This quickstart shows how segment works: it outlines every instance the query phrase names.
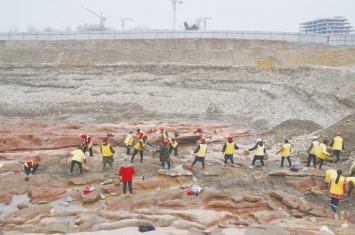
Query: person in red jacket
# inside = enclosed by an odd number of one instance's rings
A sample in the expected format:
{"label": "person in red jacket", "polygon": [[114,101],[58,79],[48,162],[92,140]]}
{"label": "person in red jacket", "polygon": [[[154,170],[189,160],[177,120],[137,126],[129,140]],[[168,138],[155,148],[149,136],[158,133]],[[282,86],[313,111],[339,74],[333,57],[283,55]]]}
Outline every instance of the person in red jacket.
{"label": "person in red jacket", "polygon": [[125,197],[127,196],[126,191],[127,183],[129,188],[129,192],[128,196],[131,197],[132,195],[132,184],[133,176],[136,172],[134,167],[132,165],[129,156],[125,156],[123,160],[118,174],[121,176],[122,176],[123,188],[123,195],[121,196]]}

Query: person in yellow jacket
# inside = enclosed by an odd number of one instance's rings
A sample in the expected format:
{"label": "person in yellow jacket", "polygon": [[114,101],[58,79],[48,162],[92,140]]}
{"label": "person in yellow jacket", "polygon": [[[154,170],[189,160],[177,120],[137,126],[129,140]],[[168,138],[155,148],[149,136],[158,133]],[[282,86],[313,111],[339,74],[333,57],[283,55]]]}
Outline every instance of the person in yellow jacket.
{"label": "person in yellow jacket", "polygon": [[324,170],[322,169],[321,168],[323,164],[325,159],[326,159],[327,155],[329,155],[331,154],[327,152],[327,145],[329,141],[326,138],[324,141],[323,139],[322,145],[321,143],[317,150],[316,155],[317,156],[319,160],[317,161],[315,166],[319,164],[318,163],[320,164],[319,167],[320,170]]}
{"label": "person in yellow jacket", "polygon": [[308,155],[308,159],[306,167],[309,167],[311,163],[312,160],[313,164],[314,168],[316,165],[316,153],[319,146],[319,142],[317,141],[318,137],[314,136],[311,139],[311,143],[307,151]]}
{"label": "person in yellow jacket", "polygon": [[125,142],[124,140],[127,149],[126,154],[126,155],[130,155],[130,151],[134,141],[133,135],[132,133],[134,132],[130,131],[126,136],[125,138]]}
{"label": "person in yellow jacket", "polygon": [[161,129],[160,127],[160,133],[162,137],[162,142],[165,140],[169,140],[169,135],[167,131],[162,127]]}
{"label": "person in yellow jacket", "polygon": [[206,168],[205,165],[205,157],[207,153],[207,144],[205,142],[205,137],[201,137],[200,139],[200,143],[197,147],[194,152],[195,153],[195,157],[194,161],[190,166],[192,169],[194,165],[195,165],[197,161],[201,161],[202,163],[202,169],[204,170]]}
{"label": "person in yellow jacket", "polygon": [[331,203],[331,210],[336,213],[337,213],[337,207],[339,203],[339,202],[343,197],[343,195],[348,193],[348,185],[347,181],[342,175],[342,170],[338,169],[340,170],[337,170],[337,176],[335,179],[331,178],[330,178],[328,186],[328,190],[330,191]]}
{"label": "person in yellow jacket", "polygon": [[148,145],[152,147],[156,147],[155,146],[148,142],[148,138],[149,137],[145,136],[135,145],[135,148],[131,159],[131,163],[133,163],[134,158],[139,151],[141,159],[140,163],[141,161],[141,163],[145,162],[143,160],[143,150],[147,151],[149,150],[145,147]]}
{"label": "person in yellow jacket", "polygon": [[343,152],[345,148],[344,143],[344,141],[342,137],[340,132],[336,132],[334,137],[330,144],[330,146],[332,149],[332,153],[336,158],[335,164],[336,163],[338,163],[340,159],[340,152]]}
{"label": "person in yellow jacket", "polygon": [[285,157],[287,159],[290,167],[291,167],[291,161],[290,157],[292,148],[291,149],[291,145],[290,145],[288,140],[286,139],[285,138],[283,146],[281,147],[279,151],[276,152],[276,154],[282,153],[281,154],[281,169],[283,166]]}
{"label": "person in yellow jacket", "polygon": [[222,149],[222,155],[224,155],[224,162],[223,166],[226,167],[227,165],[227,160],[230,159],[233,167],[235,166],[234,164],[233,155],[235,150],[239,149],[239,147],[234,143],[233,138],[232,136],[228,136],[227,141],[224,145]]}
{"label": "person in yellow jacket", "polygon": [[349,170],[348,176],[354,176],[355,174],[355,162],[353,163],[352,164]]}
{"label": "person in yellow jacket", "polygon": [[83,149],[84,155],[88,149],[89,150],[90,156],[91,157],[93,157],[93,153],[92,148],[93,144],[92,137],[86,134],[80,134],[80,136],[83,140],[82,144],[84,147]]}
{"label": "person in yellow jacket", "polygon": [[169,147],[170,145],[169,150],[169,156],[174,149],[174,152],[175,158],[178,154],[178,144],[174,138],[169,138]]}
{"label": "person in yellow jacket", "polygon": [[347,181],[349,190],[347,195],[349,196],[352,191],[355,187],[355,177],[347,177],[346,180]]}
{"label": "person in yellow jacket", "polygon": [[254,169],[255,168],[254,163],[255,165],[256,160],[260,160],[260,161],[262,165],[262,169],[265,170],[264,159],[264,158],[266,151],[265,146],[262,140],[263,139],[258,138],[256,141],[256,145],[253,148],[249,149],[248,150],[248,151],[252,151],[255,150],[255,154],[251,165],[249,167],[250,169]]}
{"label": "person in yellow jacket", "polygon": [[86,164],[86,158],[84,153],[82,149],[83,149],[83,146],[79,146],[78,148],[67,155],[72,156],[71,164],[69,172],[69,175],[72,175],[73,169],[75,164],[77,164],[79,166],[80,174],[82,177],[83,173],[82,163]]}
{"label": "person in yellow jacket", "polygon": [[110,146],[109,140],[106,136],[103,140],[103,142],[100,147],[100,151],[102,156],[103,162],[103,170],[105,170],[106,166],[106,164],[109,164],[111,169],[113,168],[113,154],[115,154],[115,152],[111,145]]}
{"label": "person in yellow jacket", "polygon": [[328,188],[329,180],[332,178],[336,178],[337,176],[337,171],[333,169],[328,169],[326,172],[325,181],[326,185],[326,189]]}

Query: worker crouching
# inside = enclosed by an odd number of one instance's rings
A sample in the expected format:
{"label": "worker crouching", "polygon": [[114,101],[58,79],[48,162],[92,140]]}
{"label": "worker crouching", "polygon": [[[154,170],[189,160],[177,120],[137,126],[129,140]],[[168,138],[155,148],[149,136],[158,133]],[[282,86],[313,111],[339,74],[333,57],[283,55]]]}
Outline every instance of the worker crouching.
{"label": "worker crouching", "polygon": [[86,158],[84,153],[82,149],[84,148],[81,146],[79,146],[78,149],[75,150],[68,154],[69,156],[73,156],[71,162],[70,170],[69,171],[69,175],[72,175],[73,169],[76,163],[79,167],[81,177],[83,174],[83,163],[86,164]]}
{"label": "worker crouching", "polygon": [[226,167],[228,159],[230,159],[231,162],[233,167],[235,166],[234,164],[233,157],[234,151],[239,149],[239,147],[234,143],[233,138],[232,136],[228,136],[228,140],[225,143],[222,150],[222,156],[224,153],[224,165],[222,166]]}
{"label": "worker crouching", "polygon": [[86,134],[80,134],[80,136],[83,140],[82,145],[84,146],[82,150],[84,154],[85,154],[87,150],[89,150],[90,156],[91,157],[93,157],[93,153],[92,148],[93,144],[92,137]]}
{"label": "worker crouching", "polygon": [[39,166],[39,164],[34,162],[33,160],[28,160],[30,161],[26,161],[24,164],[24,171],[26,175],[36,174],[36,171]]}
{"label": "worker crouching", "polygon": [[202,137],[200,140],[201,142],[197,147],[195,151],[194,150],[195,155],[196,153],[194,161],[190,166],[192,169],[194,165],[195,165],[197,161],[201,161],[202,163],[202,169],[204,170],[206,168],[205,165],[205,157],[207,153],[207,144],[205,142],[205,137]]}
{"label": "worker crouching", "polygon": [[111,169],[112,167],[113,169],[113,155],[115,152],[109,142],[109,140],[107,137],[103,139],[103,142],[100,147],[100,151],[102,155],[103,163],[103,170],[105,170],[106,166],[106,164],[109,164]]}
{"label": "worker crouching", "polygon": [[164,169],[165,167],[165,162],[167,163],[168,169],[169,170],[171,169],[170,160],[170,156],[168,146],[169,141],[165,139],[163,142],[163,146],[162,144],[159,149],[156,150],[160,155],[161,169]]}

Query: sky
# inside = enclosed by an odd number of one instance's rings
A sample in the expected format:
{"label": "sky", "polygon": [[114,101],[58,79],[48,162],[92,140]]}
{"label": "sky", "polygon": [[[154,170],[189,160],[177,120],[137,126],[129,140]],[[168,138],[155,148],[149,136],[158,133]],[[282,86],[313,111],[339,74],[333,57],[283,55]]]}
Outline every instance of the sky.
{"label": "sky", "polygon": [[[42,30],[47,27],[59,30],[63,30],[68,27],[75,31],[78,25],[89,24],[99,24],[100,19],[80,6],[85,7],[108,18],[132,18],[133,21],[125,21],[125,29],[145,28],[150,29],[173,29],[173,5],[171,0],[0,0],[0,32],[16,31],[21,32],[26,32],[29,26],[33,26],[37,29]],[[355,26],[355,0],[183,0],[182,4],[177,3],[176,21],[176,29],[182,29],[184,21],[194,23],[195,19],[203,17],[213,17],[207,21],[207,30],[263,31],[271,31],[294,32],[298,31],[299,23],[308,21],[318,18],[341,16],[348,18],[351,24]],[[121,19],[107,19],[104,25],[121,31]]]}

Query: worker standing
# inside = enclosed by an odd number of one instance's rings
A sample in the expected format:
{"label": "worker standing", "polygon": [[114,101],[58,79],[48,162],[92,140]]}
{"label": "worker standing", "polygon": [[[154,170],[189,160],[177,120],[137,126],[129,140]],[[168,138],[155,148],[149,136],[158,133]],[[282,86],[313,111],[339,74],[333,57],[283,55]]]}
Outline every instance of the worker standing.
{"label": "worker standing", "polygon": [[312,160],[313,164],[314,168],[316,165],[316,153],[319,146],[319,142],[317,141],[317,137],[315,136],[314,135],[311,139],[311,143],[307,151],[308,155],[308,161],[306,166],[309,167],[311,163]]}
{"label": "worker standing", "polygon": [[132,165],[129,159],[129,156],[125,156],[123,160],[122,161],[121,166],[118,173],[121,177],[121,179],[123,183],[123,192],[122,196],[125,197],[127,196],[126,191],[127,186],[128,184],[129,192],[128,196],[131,197],[133,192],[132,183],[133,179],[133,175],[136,173],[135,169]]}
{"label": "worker standing", "polygon": [[149,138],[146,136],[144,136],[135,146],[135,147],[131,160],[132,164],[134,159],[134,158],[137,153],[139,152],[140,153],[141,161],[139,162],[143,163],[144,162],[143,159],[143,150],[149,151],[148,150],[146,147],[148,145],[152,147],[156,147],[155,146],[149,143],[147,139]]}
{"label": "worker standing", "polygon": [[178,144],[174,138],[170,138],[169,141],[169,146],[170,144],[169,151],[169,156],[174,149],[174,152],[175,158],[178,154]]}
{"label": "worker standing", "polygon": [[327,152],[327,145],[329,141],[325,139],[324,141],[323,139],[322,145],[321,143],[317,150],[316,155],[317,156],[319,160],[316,163],[316,165],[320,164],[319,167],[320,170],[324,170],[322,169],[321,168],[323,164],[325,159],[326,159],[327,155],[329,155],[331,154]]}
{"label": "worker standing", "polygon": [[326,186],[326,190],[328,187],[329,181],[332,177],[334,180],[337,176],[337,171],[333,169],[328,169],[326,172],[325,180]]}
{"label": "worker standing", "polygon": [[342,150],[343,152],[345,148],[344,145],[344,141],[342,137],[341,138],[341,133],[337,131],[335,134],[335,136],[332,141],[331,140],[330,146],[332,149],[332,153],[336,158],[335,164],[336,162],[337,164],[340,160],[340,153]]}
{"label": "worker standing", "polygon": [[102,156],[103,162],[103,170],[105,170],[106,166],[106,164],[109,164],[111,169],[113,168],[113,155],[115,152],[111,145],[110,146],[109,140],[106,136],[103,140],[103,142],[100,147],[100,151]]}
{"label": "worker standing", "polygon": [[234,163],[233,157],[234,151],[239,149],[239,147],[234,143],[233,138],[232,136],[228,136],[227,141],[224,145],[222,149],[222,155],[224,155],[224,165],[222,166],[226,167],[228,159],[230,159],[233,168],[235,166]]}
{"label": "worker standing", "polygon": [[286,139],[285,138],[283,146],[281,147],[279,151],[276,152],[276,154],[282,153],[281,154],[281,169],[283,166],[285,158],[287,159],[290,167],[291,167],[291,161],[290,157],[292,148],[291,149],[291,145],[290,145],[288,140]]}
{"label": "worker standing", "polygon": [[165,162],[167,163],[168,169],[169,170],[171,169],[170,160],[170,156],[168,148],[168,140],[165,139],[163,142],[163,146],[162,144],[159,149],[156,150],[160,155],[161,169],[164,169],[165,167]]}
{"label": "worker standing", "polygon": [[32,160],[29,160],[24,163],[24,171],[26,175],[29,175],[36,174],[36,170],[38,169],[39,165],[40,164],[36,163]]}
{"label": "worker standing", "polygon": [[125,138],[125,142],[124,140],[127,149],[126,154],[126,155],[130,155],[130,151],[134,141],[133,135],[132,133],[134,132],[130,131],[126,136]]}
{"label": "worker standing", "polygon": [[162,127],[161,129],[160,127],[160,133],[162,137],[162,143],[164,140],[168,140],[169,139],[169,135],[167,131]]}
{"label": "worker standing", "polygon": [[256,160],[260,160],[260,161],[262,165],[262,169],[265,170],[264,159],[264,158],[266,151],[265,146],[262,140],[263,139],[258,138],[256,141],[256,145],[252,148],[247,151],[251,151],[255,150],[255,154],[251,165],[249,167],[250,169],[254,169],[255,168],[254,163],[255,165]]}
{"label": "worker standing", "polygon": [[142,138],[146,135],[145,134],[140,128],[137,128],[136,132],[137,130],[136,134],[139,140],[144,139]]}
{"label": "worker standing", "polygon": [[68,154],[69,156],[73,156],[71,162],[70,170],[69,171],[69,175],[72,175],[73,169],[75,164],[77,164],[79,167],[81,177],[83,174],[83,170],[82,163],[86,164],[86,158],[84,152],[83,153],[82,148],[84,147],[80,146],[75,150]]}
{"label": "worker standing", "polygon": [[331,178],[330,179],[328,187],[329,192],[330,190],[331,204],[331,210],[336,213],[337,213],[337,207],[339,203],[340,199],[342,199],[344,194],[347,194],[348,192],[348,185],[346,180],[342,175],[342,170],[338,169],[340,170],[337,170],[337,176],[335,179]]}
{"label": "worker standing", "polygon": [[83,151],[84,155],[88,149],[89,150],[90,156],[91,157],[93,157],[92,145],[93,147],[92,137],[86,134],[80,134],[80,136],[83,140],[82,145],[84,146]]}
{"label": "worker standing", "polygon": [[197,161],[201,161],[202,163],[202,169],[204,170],[206,168],[205,165],[205,157],[207,153],[207,144],[205,142],[205,137],[201,137],[200,140],[201,143],[199,144],[194,152],[195,153],[195,157],[194,161],[190,166],[192,169],[194,165],[195,165]]}
{"label": "worker standing", "polygon": [[355,174],[355,162],[353,162],[349,170],[348,176],[354,176]]}

